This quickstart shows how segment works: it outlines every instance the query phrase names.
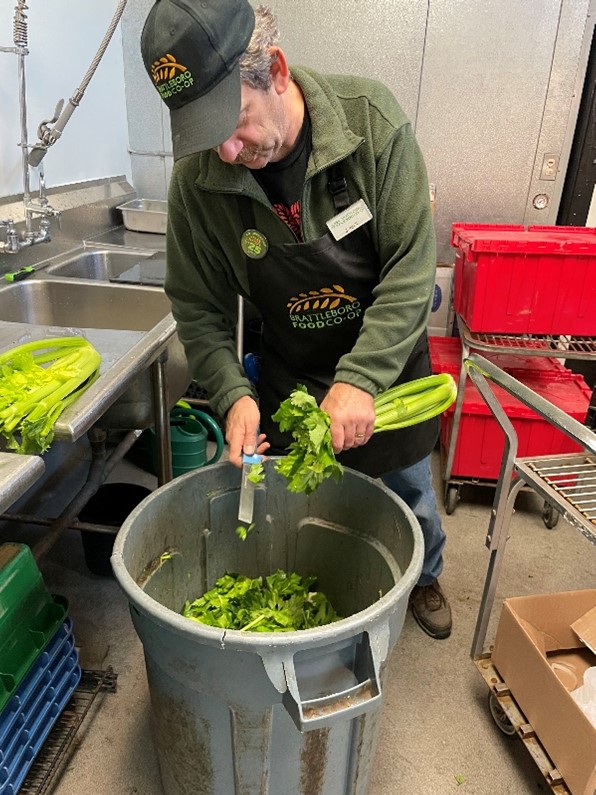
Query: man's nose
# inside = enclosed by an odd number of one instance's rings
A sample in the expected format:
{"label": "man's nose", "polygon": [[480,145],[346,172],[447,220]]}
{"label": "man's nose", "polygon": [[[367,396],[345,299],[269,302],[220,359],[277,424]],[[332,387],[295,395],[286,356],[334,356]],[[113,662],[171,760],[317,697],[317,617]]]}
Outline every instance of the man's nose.
{"label": "man's nose", "polygon": [[222,161],[228,163],[233,163],[243,148],[242,142],[234,136],[232,136],[224,142],[218,146],[217,146],[215,150]]}

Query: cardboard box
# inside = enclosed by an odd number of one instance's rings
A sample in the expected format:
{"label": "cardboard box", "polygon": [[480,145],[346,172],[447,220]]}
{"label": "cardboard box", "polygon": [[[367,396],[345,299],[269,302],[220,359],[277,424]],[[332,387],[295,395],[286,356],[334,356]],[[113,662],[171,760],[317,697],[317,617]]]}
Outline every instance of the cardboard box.
{"label": "cardboard box", "polygon": [[[584,670],[596,664],[596,655],[580,642],[572,627],[575,622],[596,606],[596,589],[511,598],[504,601],[492,655],[492,660],[524,715],[565,781],[573,795],[593,795],[596,790],[596,729],[574,700],[570,691],[582,684]],[[570,681],[569,672],[575,673],[575,681]],[[567,673],[560,677],[562,669]]]}
{"label": "cardboard box", "polygon": [[594,607],[572,624],[572,628],[582,643],[589,647],[592,651],[596,653],[596,607]]}
{"label": "cardboard box", "polygon": [[431,313],[428,320],[427,329],[429,336],[440,336],[451,335],[454,315],[452,300],[453,272],[453,266],[447,265],[437,265],[433,300],[431,309]]}

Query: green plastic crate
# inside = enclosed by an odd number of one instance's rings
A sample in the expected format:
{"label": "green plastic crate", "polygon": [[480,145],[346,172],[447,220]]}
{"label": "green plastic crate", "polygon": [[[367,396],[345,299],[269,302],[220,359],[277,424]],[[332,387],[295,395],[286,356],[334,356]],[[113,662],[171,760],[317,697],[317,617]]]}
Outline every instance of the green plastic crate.
{"label": "green plastic crate", "polygon": [[61,625],[67,613],[67,600],[60,596],[52,596],[47,589],[29,547],[23,544],[9,543],[0,544],[0,711],[2,710],[42,651]]}

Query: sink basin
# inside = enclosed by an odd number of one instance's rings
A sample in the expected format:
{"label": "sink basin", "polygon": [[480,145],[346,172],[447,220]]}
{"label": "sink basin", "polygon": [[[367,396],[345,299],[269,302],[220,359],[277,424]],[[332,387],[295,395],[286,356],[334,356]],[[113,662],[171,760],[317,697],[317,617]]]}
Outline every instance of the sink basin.
{"label": "sink basin", "polygon": [[110,429],[145,429],[153,424],[153,391],[150,366],[164,350],[168,356],[165,371],[169,408],[183,395],[191,380],[183,349],[177,337],[168,299],[162,289],[135,285],[114,284],[102,281],[50,278],[34,278],[0,287],[0,350],[12,347],[27,339],[80,333],[90,341],[102,356],[101,376],[59,419],[55,427],[56,439],[74,441],[93,425]]}
{"label": "sink basin", "polygon": [[11,284],[0,288],[0,318],[4,321],[49,326],[147,331],[169,314],[171,308],[164,291],[148,288],[89,281],[49,279],[39,280],[32,279]]}
{"label": "sink basin", "polygon": [[159,262],[162,272],[162,281],[165,270],[165,256],[163,252],[146,249],[131,249],[100,247],[82,247],[58,256],[41,265],[36,275],[41,278],[54,277],[77,278],[106,281],[119,280],[121,276],[132,269],[140,270],[140,265],[146,261],[152,264],[152,270],[155,271],[155,265]]}

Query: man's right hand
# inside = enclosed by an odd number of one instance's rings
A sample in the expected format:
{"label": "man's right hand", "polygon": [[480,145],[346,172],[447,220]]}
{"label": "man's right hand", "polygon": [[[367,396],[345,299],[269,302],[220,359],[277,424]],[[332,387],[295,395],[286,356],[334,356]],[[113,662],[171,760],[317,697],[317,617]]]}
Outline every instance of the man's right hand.
{"label": "man's right hand", "polygon": [[260,434],[257,440],[257,434],[260,422],[260,412],[254,399],[249,396],[243,396],[236,401],[229,410],[226,416],[226,438],[229,448],[229,461],[236,466],[241,467],[243,453],[250,455],[255,453],[264,454],[269,447],[265,434]]}

